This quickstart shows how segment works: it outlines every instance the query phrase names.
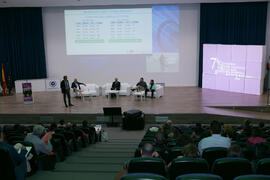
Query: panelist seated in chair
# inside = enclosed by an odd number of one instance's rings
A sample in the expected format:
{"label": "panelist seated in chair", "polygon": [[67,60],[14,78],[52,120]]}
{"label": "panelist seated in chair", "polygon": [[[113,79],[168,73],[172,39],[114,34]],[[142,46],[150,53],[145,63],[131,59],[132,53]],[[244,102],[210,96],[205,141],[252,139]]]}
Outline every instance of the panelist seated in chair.
{"label": "panelist seated in chair", "polygon": [[121,87],[121,83],[119,82],[117,77],[116,77],[114,82],[112,84],[111,90],[120,90]]}
{"label": "panelist seated in chair", "polygon": [[140,80],[136,85],[136,90],[139,91],[145,91],[145,97],[147,94],[147,90],[146,92],[147,88],[147,83],[145,82],[143,77],[141,77]]}
{"label": "panelist seated in chair", "polygon": [[[116,77],[114,82],[112,84],[111,90],[115,90],[119,91],[121,87],[121,83],[119,82],[117,77]],[[116,94],[111,94],[111,97],[116,97]]]}
{"label": "panelist seated in chair", "polygon": [[150,82],[147,89],[145,90],[147,95],[148,90],[149,91],[151,92],[151,98],[154,98],[154,93],[156,90],[156,84],[155,86],[154,80],[150,80]]}
{"label": "panelist seated in chair", "polygon": [[85,84],[77,81],[77,79],[76,77],[72,83],[71,87],[76,94],[78,94],[79,93],[82,97],[82,91],[80,85],[82,85],[87,86]]}

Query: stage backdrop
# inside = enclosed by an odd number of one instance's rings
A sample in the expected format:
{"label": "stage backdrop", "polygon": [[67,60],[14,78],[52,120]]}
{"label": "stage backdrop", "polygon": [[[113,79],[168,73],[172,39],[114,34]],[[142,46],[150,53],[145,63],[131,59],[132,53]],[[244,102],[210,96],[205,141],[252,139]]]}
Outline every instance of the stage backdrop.
{"label": "stage backdrop", "polygon": [[[199,4],[195,4],[189,5],[185,4],[174,7],[154,6],[149,5],[141,6],[126,6],[98,7],[102,11],[91,11],[95,7],[74,7],[43,8],[43,14],[44,34],[47,64],[48,78],[62,79],[63,75],[68,75],[72,81],[75,76],[80,81],[87,83],[96,83],[100,85],[113,81],[114,77],[118,77],[121,82],[126,82],[134,84],[143,76],[148,83],[152,78],[157,82],[163,83],[167,86],[196,86],[198,81],[199,20],[200,10]],[[101,37],[84,36],[84,31],[83,27],[87,26],[88,33],[96,30],[104,32],[108,35],[107,29],[99,28],[108,21],[106,15],[111,18],[120,18],[113,20],[108,28],[112,28],[117,23],[120,27],[120,21],[131,28],[135,23],[138,28],[144,28],[148,32],[148,28],[152,28],[153,37],[141,37],[153,42],[156,40],[155,35],[156,25],[162,29],[162,42],[156,42],[164,45],[159,48],[155,47],[155,43],[152,44],[152,54],[148,41],[144,48],[138,47],[127,52],[124,48],[110,53],[109,51],[115,46],[107,46],[103,49],[97,45],[90,49],[88,45],[92,43],[104,42]],[[147,8],[143,10],[136,9],[147,15],[143,19],[137,12],[132,16],[133,10],[127,10],[130,8]],[[118,39],[112,39],[109,43],[119,43]],[[111,35],[115,37],[118,35],[115,31],[110,31]],[[98,39],[96,41],[84,39],[88,37]],[[165,49],[166,54],[160,53],[160,48]],[[140,39],[136,39],[136,43],[143,45]],[[166,19],[164,24],[159,21],[162,19]],[[73,11],[73,10],[85,9],[85,11]],[[152,19],[152,24],[146,23]],[[145,25],[139,23],[145,21]],[[100,36],[105,36],[103,32]],[[71,39],[76,37],[75,41]],[[125,41],[130,40],[128,37]],[[73,29],[75,25],[77,29]]]}

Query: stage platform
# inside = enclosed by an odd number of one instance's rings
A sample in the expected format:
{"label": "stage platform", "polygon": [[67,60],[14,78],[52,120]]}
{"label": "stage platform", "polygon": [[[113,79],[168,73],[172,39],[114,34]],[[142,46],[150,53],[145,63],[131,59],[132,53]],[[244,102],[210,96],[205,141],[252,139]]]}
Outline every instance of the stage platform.
{"label": "stage platform", "polygon": [[[155,123],[155,116],[166,116],[178,123],[193,123],[199,121],[207,122],[213,119],[220,119],[230,123],[239,123],[246,119],[250,119],[253,121],[263,120],[270,123],[270,111],[261,111],[260,108],[265,109],[267,98],[266,94],[261,96],[227,92],[214,90],[204,89],[196,87],[166,87],[164,91],[164,96],[158,99],[147,98],[143,101],[132,96],[121,96],[117,99],[109,99],[103,96],[87,98],[87,97],[83,100],[76,98],[72,98],[72,103],[75,106],[66,108],[63,102],[63,98],[61,92],[39,92],[33,93],[34,103],[26,106],[23,102],[23,94],[17,94],[12,96],[0,97],[0,123],[36,123],[40,121],[49,122],[54,120],[65,119],[76,121],[89,120],[94,123],[98,116],[102,116],[103,112],[103,107],[121,107],[123,112],[132,109],[141,109],[146,115],[146,121],[149,123]],[[253,109],[259,109],[259,110],[255,111]]]}

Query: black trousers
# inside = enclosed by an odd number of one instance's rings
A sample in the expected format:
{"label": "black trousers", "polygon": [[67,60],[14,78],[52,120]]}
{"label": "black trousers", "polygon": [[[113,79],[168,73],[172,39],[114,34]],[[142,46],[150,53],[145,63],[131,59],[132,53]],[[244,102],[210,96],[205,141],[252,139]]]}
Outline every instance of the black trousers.
{"label": "black trousers", "polygon": [[63,93],[63,97],[65,105],[66,106],[67,106],[66,99],[67,96],[69,105],[71,105],[70,92],[71,91],[67,91]]}
{"label": "black trousers", "polygon": [[150,91],[151,91],[151,96],[153,99],[155,90],[146,89],[145,92],[145,97],[147,97],[147,92]]}

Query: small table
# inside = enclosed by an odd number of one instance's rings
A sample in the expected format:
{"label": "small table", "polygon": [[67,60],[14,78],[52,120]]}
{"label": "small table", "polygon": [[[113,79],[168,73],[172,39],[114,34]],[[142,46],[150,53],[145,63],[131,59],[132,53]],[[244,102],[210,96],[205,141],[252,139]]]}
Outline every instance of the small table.
{"label": "small table", "polygon": [[112,97],[111,96],[112,94],[116,94],[116,98],[120,97],[119,96],[119,91],[117,90],[109,90],[105,91],[108,93],[108,99]]}
{"label": "small table", "polygon": [[145,91],[136,91],[132,94],[136,97],[139,96],[142,102],[143,96],[145,100]]}

